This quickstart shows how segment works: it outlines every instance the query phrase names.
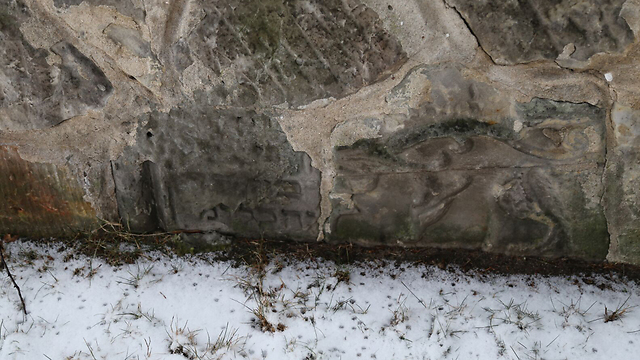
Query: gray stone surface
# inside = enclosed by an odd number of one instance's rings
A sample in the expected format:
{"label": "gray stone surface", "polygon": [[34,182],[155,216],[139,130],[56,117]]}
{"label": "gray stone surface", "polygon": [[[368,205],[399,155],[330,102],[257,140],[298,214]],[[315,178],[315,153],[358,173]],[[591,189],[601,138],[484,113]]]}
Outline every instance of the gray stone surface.
{"label": "gray stone surface", "polygon": [[[271,0],[255,0],[251,1],[212,1],[203,3],[204,17],[187,39],[191,52],[216,74],[220,74],[228,67],[235,68],[237,80],[233,87],[225,86],[222,95],[237,92],[233,105],[247,105],[257,102],[270,105],[285,104],[296,106],[304,105],[315,99],[332,97],[338,98],[385,77],[405,61],[406,56],[399,42],[382,27],[377,14],[367,7],[356,2],[332,0],[318,2]],[[224,99],[216,92],[223,104]]]}
{"label": "gray stone surface", "polygon": [[[337,175],[333,192],[334,206],[331,221],[331,240],[355,240],[385,244],[424,245],[487,249],[517,254],[540,253],[604,259],[608,251],[607,230],[602,205],[583,190],[590,177],[601,179],[604,161],[605,109],[587,104],[577,104],[540,99],[514,104],[515,114],[480,111],[487,106],[496,105],[491,96],[496,90],[487,85],[463,79],[458,68],[440,67],[417,69],[432,82],[431,99],[405,119],[403,128],[377,138],[360,140],[352,145],[338,147],[335,151]],[[444,94],[455,97],[443,106]],[[400,87],[416,73],[411,71]]]}
{"label": "gray stone surface", "polygon": [[84,114],[90,109],[98,109],[104,106],[113,91],[113,86],[99,67],[83,54],[74,46],[66,41],[62,41],[54,45],[50,50],[62,59],[59,77],[53,81],[59,82],[59,88],[54,91],[54,97],[58,98],[60,109],[60,119],[63,121],[76,116]]}
{"label": "gray stone surface", "polygon": [[640,112],[625,106],[618,105],[613,108],[612,115],[614,129],[615,145],[611,152],[607,168],[606,181],[606,192],[604,202],[610,224],[612,243],[612,257],[616,260],[622,260],[627,262],[640,263],[640,202],[638,191],[640,184],[640,173],[638,166],[640,159],[640,153],[638,149],[639,139]]}
{"label": "gray stone surface", "polygon": [[0,8],[0,82],[0,130],[24,130],[46,128],[57,125],[63,121],[76,116],[86,114],[88,110],[102,108],[113,91],[113,87],[100,68],[69,42],[62,41],[47,49],[62,58],[62,64],[50,66],[46,58],[49,52],[43,49],[34,49],[25,39],[19,28],[20,23],[26,21],[30,16],[29,9],[16,3]]}
{"label": "gray stone surface", "polygon": [[556,59],[570,43],[571,57],[577,60],[586,60],[597,52],[622,52],[633,40],[633,33],[628,24],[620,15],[625,0],[576,1],[570,0],[525,0],[513,1],[491,0],[486,1],[466,0],[445,0],[460,12],[485,51],[499,64],[512,64],[547,59]]}
{"label": "gray stone surface", "polygon": [[54,0],[53,3],[55,7],[62,9],[79,5],[84,2],[96,6],[108,6],[113,7],[120,13],[124,15],[129,16],[137,20],[143,20],[146,14],[141,2],[133,0]]}
{"label": "gray stone surface", "polygon": [[[191,107],[187,110],[177,109],[167,113],[151,112],[140,130],[139,143],[125,151],[126,156],[114,163],[113,168],[120,214],[133,231],[174,230],[214,231],[248,237],[264,236],[303,239],[316,238],[318,229],[317,222],[319,214],[319,171],[311,167],[308,155],[293,150],[276,121],[267,115],[240,109],[222,110],[211,107]],[[140,156],[150,159],[139,164],[126,159],[135,159]]]}

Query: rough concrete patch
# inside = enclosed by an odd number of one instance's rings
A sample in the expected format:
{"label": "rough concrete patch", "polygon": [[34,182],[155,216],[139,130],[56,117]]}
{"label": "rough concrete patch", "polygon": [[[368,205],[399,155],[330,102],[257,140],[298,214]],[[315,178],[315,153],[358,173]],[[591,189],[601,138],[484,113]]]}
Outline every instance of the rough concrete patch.
{"label": "rough concrete patch", "polygon": [[454,10],[447,7],[443,1],[410,1],[392,2],[381,0],[367,0],[364,2],[378,13],[388,31],[398,37],[409,57],[423,63],[430,64],[446,61],[452,61],[462,63],[468,63],[473,61],[476,52],[477,42],[458,15]]}
{"label": "rough concrete patch", "polygon": [[366,119],[344,122],[337,125],[332,132],[332,146],[348,146],[363,138],[376,138],[381,136],[380,132],[382,125],[381,121],[379,119],[371,118],[366,118]]}
{"label": "rough concrete patch", "polygon": [[577,103],[584,102],[594,105],[607,106],[611,104],[609,89],[603,77],[599,77],[587,72],[574,72],[567,69],[563,69],[552,63],[540,63],[533,65],[496,66],[488,67],[482,76],[495,87],[509,91],[519,102],[527,102],[535,97],[553,99],[559,101],[565,101]]}
{"label": "rough concrete patch", "polygon": [[56,43],[58,43],[61,39],[57,32],[55,27],[51,24],[40,21],[36,18],[32,17],[20,25],[20,30],[28,42],[35,48],[48,49]]}
{"label": "rough concrete patch", "polygon": [[109,57],[108,62],[116,65],[118,69],[135,78],[146,87],[155,93],[159,93],[158,75],[160,68],[158,61],[149,44],[149,34],[145,26],[140,26],[132,19],[119,13],[113,7],[93,6],[83,2],[80,6],[72,6],[60,15],[72,30],[82,38],[84,43],[91,46],[93,51],[101,51]]}
{"label": "rough concrete patch", "polygon": [[350,96],[327,103],[322,107],[312,107],[300,110],[284,110],[278,120],[289,141],[295,150],[307,153],[311,158],[313,166],[319,169],[322,175],[321,186],[321,214],[319,222],[322,234],[325,227],[324,223],[331,211],[331,205],[328,195],[332,188],[335,171],[332,157],[331,134],[336,125],[348,119],[374,117],[396,111],[385,100],[388,93],[416,63],[408,63],[392,76],[379,83],[371,85]]}
{"label": "rough concrete patch", "polygon": [[149,43],[141,39],[139,32],[137,30],[112,23],[104,29],[104,33],[113,41],[125,47],[135,55],[142,58],[145,57],[151,57],[154,55],[151,51]]}

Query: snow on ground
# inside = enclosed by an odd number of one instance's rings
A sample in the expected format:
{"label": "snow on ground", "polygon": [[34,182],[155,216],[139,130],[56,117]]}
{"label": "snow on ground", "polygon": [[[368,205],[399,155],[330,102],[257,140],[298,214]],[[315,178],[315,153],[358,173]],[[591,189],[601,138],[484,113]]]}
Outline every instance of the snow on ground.
{"label": "snow on ground", "polygon": [[0,359],[386,359],[637,359],[640,342],[640,309],[634,309],[640,299],[640,289],[637,284],[596,277],[585,282],[579,277],[566,278],[466,275],[459,272],[406,264],[398,266],[377,264],[340,266],[324,261],[309,261],[284,265],[275,260],[263,267],[258,265],[234,267],[229,262],[216,262],[203,258],[180,258],[154,254],[132,265],[112,267],[97,259],[74,258],[58,245],[36,245],[24,242],[8,244],[9,264],[26,300],[28,315],[22,315],[17,294],[5,272],[0,276]]}

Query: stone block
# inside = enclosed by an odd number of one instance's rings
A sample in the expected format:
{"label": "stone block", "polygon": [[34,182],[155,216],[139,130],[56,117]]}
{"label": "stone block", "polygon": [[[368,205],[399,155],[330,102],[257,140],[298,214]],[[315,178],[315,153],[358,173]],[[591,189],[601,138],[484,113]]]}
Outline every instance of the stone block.
{"label": "stone block", "polygon": [[224,73],[233,72],[233,78],[225,82],[225,97],[218,100],[225,104],[227,94],[235,94],[231,98],[235,105],[257,102],[267,105],[302,106],[316,99],[342,97],[387,76],[406,61],[406,56],[400,43],[383,28],[377,14],[366,6],[356,1],[306,1],[260,0],[240,1],[207,1],[202,6],[206,15],[190,35],[188,41],[191,52],[216,74],[224,77]]}
{"label": "stone block", "polygon": [[445,0],[461,14],[485,51],[499,64],[515,64],[547,59],[556,59],[569,44],[566,55],[576,60],[583,61],[600,52],[609,53],[619,53],[624,51],[626,46],[633,42],[634,35],[629,25],[620,15],[625,0],[574,1],[570,0],[536,0],[514,1],[490,0],[486,1],[468,0]]}
{"label": "stone block", "polygon": [[603,198],[611,235],[611,247],[610,260],[636,263],[640,263],[640,196],[638,192],[640,188],[640,151],[637,146],[640,142],[640,111],[617,103],[613,108],[612,115],[614,143],[608,157],[605,180],[606,192]]}
{"label": "stone block", "polygon": [[603,261],[608,251],[607,224],[601,207],[595,199],[588,199],[583,189],[592,176],[600,175],[602,168],[588,169],[581,168],[560,170],[542,167],[520,168],[513,166],[504,168],[487,168],[476,170],[445,170],[437,172],[422,171],[375,174],[339,175],[333,192],[334,210],[330,239],[334,241],[354,241],[366,244],[442,247],[476,249],[521,255],[568,256]]}
{"label": "stone block", "polygon": [[[120,212],[124,223],[130,224],[132,231],[148,231],[158,229],[212,231],[244,237],[294,238],[308,240],[317,238],[320,196],[319,191],[320,172],[311,166],[308,155],[293,150],[273,117],[247,110],[233,109],[224,110],[210,107],[186,110],[176,109],[167,114],[158,112],[150,114],[145,126],[140,129],[139,142],[127,151],[127,155],[114,162],[114,174]],[[149,159],[136,161],[139,157]]]}
{"label": "stone block", "polygon": [[471,248],[525,255],[570,256],[601,260],[606,257],[609,245],[607,226],[600,200],[604,190],[601,183],[605,156],[605,109],[584,103],[579,104],[535,98],[527,102],[495,101],[498,91],[486,84],[464,78],[459,67],[436,66],[410,73],[394,92],[399,93],[411,77],[419,73],[427,77],[431,87],[429,97],[393,130],[382,130],[379,137],[364,139],[334,149],[334,159],[337,173],[331,195],[333,208],[328,238],[334,241],[357,241],[365,243]]}

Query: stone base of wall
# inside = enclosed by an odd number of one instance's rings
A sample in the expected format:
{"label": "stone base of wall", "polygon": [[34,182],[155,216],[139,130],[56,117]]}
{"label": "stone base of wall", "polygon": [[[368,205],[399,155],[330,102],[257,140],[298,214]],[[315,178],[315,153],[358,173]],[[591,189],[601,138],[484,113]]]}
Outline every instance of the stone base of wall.
{"label": "stone base of wall", "polygon": [[506,4],[497,0],[380,1],[186,0],[12,0],[0,6],[0,232],[29,237],[63,236],[96,228],[101,220],[117,221],[133,232],[178,231],[210,233],[232,238],[261,238],[393,246],[473,249],[515,255],[533,255],[640,264],[640,70],[640,4],[639,0],[555,1],[524,1]]}

